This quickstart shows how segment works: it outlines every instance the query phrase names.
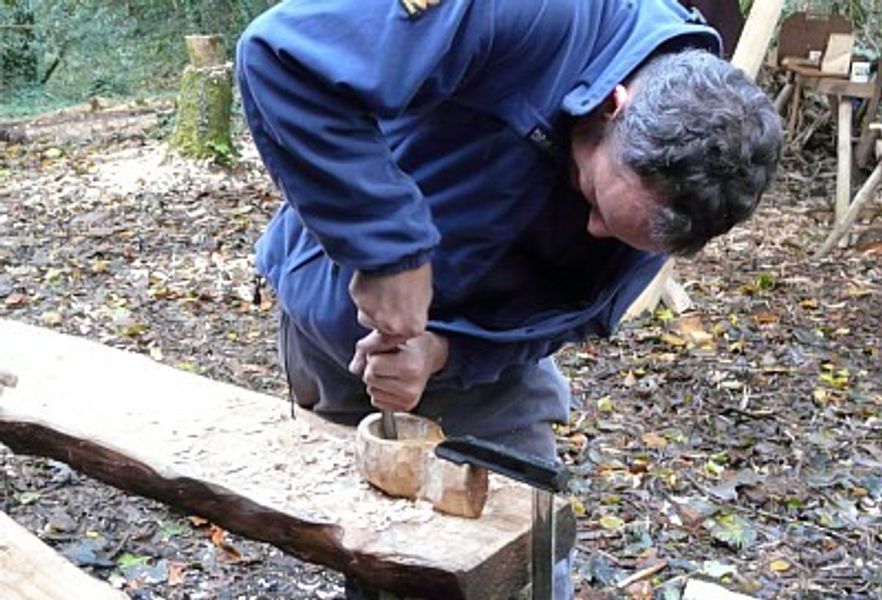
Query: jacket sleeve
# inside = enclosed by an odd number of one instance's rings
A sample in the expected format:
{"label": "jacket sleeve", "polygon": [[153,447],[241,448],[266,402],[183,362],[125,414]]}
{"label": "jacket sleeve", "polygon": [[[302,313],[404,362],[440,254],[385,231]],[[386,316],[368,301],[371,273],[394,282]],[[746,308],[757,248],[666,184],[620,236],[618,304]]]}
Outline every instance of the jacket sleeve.
{"label": "jacket sleeve", "polygon": [[238,43],[237,72],[245,113],[256,144],[273,179],[333,261],[366,272],[388,273],[414,268],[428,260],[440,237],[416,183],[396,165],[378,121],[399,115],[405,110],[427,110],[451,94],[480,60],[489,29],[468,0],[449,0],[427,5],[425,12],[411,19],[402,2],[394,0],[303,0],[282,3],[255,20]]}

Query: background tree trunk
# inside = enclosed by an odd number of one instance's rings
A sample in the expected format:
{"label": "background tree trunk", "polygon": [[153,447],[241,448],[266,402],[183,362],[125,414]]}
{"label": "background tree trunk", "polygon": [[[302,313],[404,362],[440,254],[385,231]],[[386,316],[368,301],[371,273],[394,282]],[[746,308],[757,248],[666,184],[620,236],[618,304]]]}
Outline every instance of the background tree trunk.
{"label": "background tree trunk", "polygon": [[0,36],[2,36],[2,45],[0,45],[0,90],[7,86],[32,85],[38,83],[38,57],[34,31],[35,23],[34,14],[25,6],[15,8],[12,14],[12,22],[0,28]]}
{"label": "background tree trunk", "polygon": [[177,104],[177,116],[175,130],[171,140],[171,146],[183,155],[195,158],[212,158],[221,163],[229,163],[234,156],[230,132],[230,119],[232,99],[232,66],[225,61],[223,38],[219,35],[204,36],[186,36],[186,43],[190,63],[183,72]]}

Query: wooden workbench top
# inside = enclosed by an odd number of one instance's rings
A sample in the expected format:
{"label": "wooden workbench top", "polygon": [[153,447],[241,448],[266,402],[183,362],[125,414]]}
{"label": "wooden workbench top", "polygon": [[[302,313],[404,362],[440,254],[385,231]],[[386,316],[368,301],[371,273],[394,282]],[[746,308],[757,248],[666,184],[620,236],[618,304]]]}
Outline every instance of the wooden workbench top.
{"label": "wooden workbench top", "polygon": [[[115,486],[199,514],[232,531],[251,538],[266,541],[305,560],[354,575],[391,592],[428,598],[501,598],[525,585],[529,577],[530,489],[493,475],[484,516],[476,520],[436,514],[428,502],[390,499],[360,480],[353,463],[353,430],[314,419],[291,419],[287,402],[162,365],[145,356],[112,349],[90,341],[7,320],[0,320],[0,367],[17,375],[18,384],[0,394],[0,440],[16,451],[52,457]],[[560,551],[572,544],[573,520],[569,506],[561,500],[558,511]]]}

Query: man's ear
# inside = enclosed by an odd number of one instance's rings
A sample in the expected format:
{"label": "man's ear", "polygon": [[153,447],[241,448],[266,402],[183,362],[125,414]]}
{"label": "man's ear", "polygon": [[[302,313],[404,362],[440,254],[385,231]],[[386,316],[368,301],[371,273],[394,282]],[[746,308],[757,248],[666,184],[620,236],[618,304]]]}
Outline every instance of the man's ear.
{"label": "man's ear", "polygon": [[607,100],[604,112],[604,116],[608,121],[612,121],[620,115],[629,101],[631,96],[630,91],[624,84],[617,84]]}

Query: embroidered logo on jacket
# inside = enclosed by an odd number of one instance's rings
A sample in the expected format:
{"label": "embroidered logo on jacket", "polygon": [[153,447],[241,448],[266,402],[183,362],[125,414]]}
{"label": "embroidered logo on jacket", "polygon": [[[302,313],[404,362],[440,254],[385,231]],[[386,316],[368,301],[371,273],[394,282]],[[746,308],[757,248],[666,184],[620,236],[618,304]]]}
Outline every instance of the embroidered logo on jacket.
{"label": "embroidered logo on jacket", "polygon": [[410,18],[417,18],[433,6],[440,4],[441,0],[399,0]]}

